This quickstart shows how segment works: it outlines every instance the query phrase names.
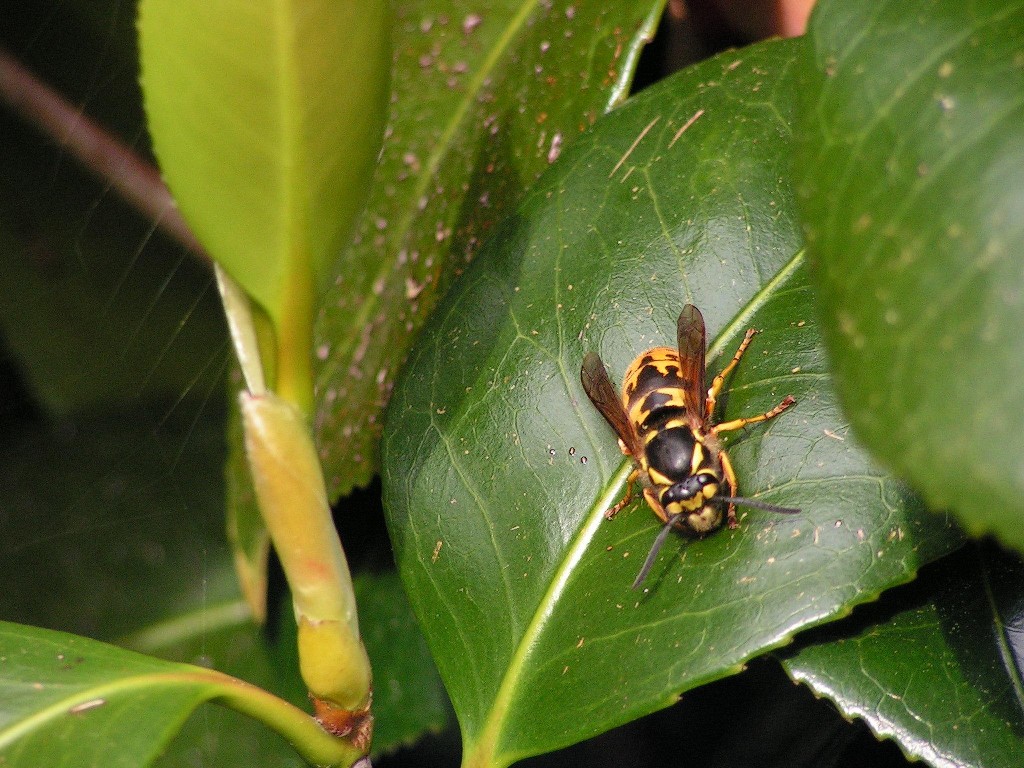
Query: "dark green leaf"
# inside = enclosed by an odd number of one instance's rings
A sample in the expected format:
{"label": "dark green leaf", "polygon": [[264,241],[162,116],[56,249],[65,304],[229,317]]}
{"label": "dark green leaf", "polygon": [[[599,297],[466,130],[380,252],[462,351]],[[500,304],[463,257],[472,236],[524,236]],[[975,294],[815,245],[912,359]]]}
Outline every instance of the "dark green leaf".
{"label": "dark green leaf", "polygon": [[117,403],[146,400],[204,400],[221,382],[226,351],[224,327],[216,291],[206,269],[159,236],[122,203],[105,192],[103,185],[85,177],[59,149],[0,118],[0,174],[6,182],[0,186],[0,323],[6,343],[18,361],[34,401],[50,412],[62,415],[106,409]]}
{"label": "dark green leaf", "polygon": [[473,7],[448,0],[428,0],[396,7],[394,96],[384,146],[371,196],[354,245],[336,264],[337,283],[324,302],[317,347],[318,438],[331,497],[367,483],[377,471],[380,414],[413,336],[446,288],[536,177],[596,117],[620,101],[631,79],[639,51],[654,29],[664,1],[560,4],[528,4],[500,0]]}
{"label": "dark green leaf", "polygon": [[[273,692],[299,707],[306,708],[308,698],[299,676],[295,650],[295,633],[288,631],[289,618],[282,616],[280,631],[270,634],[256,627],[243,600],[236,599],[222,602],[201,604],[168,616],[163,622],[152,622],[118,641],[127,647],[166,659],[217,669]],[[270,768],[296,768],[307,765],[287,741],[260,722],[226,707],[207,706],[187,720],[154,765],[164,768],[183,768],[197,765],[226,768],[243,765],[261,765]]]}
{"label": "dark green leaf", "polygon": [[[731,673],[759,652],[786,643],[797,630],[837,617],[891,585],[909,580],[920,565],[958,545],[960,537],[921,509],[899,484],[876,469],[853,442],[834,400],[807,284],[788,173],[793,66],[800,44],[777,42],[716,58],[650,89],[599,121],[538,182],[453,289],[424,332],[390,406],[383,450],[385,502],[399,566],[460,719],[469,766],[504,765],[522,756],[558,748],[672,703],[678,692]],[[677,315],[686,300],[701,306],[708,323],[710,368],[720,370],[749,326],[762,330],[727,386],[720,418],[757,414],[793,393],[799,404],[776,420],[733,435],[727,442],[743,494],[803,509],[797,517],[748,510],[738,531],[723,530],[699,542],[670,539],[641,594],[629,588],[659,526],[641,502],[606,523],[602,514],[621,495],[629,467],[618,450],[614,435],[587,399],[578,380],[583,353],[598,350],[617,382],[633,357],[654,345],[674,344]]]}
{"label": "dark green leaf", "polygon": [[401,582],[395,572],[371,576],[356,576],[354,583],[359,610],[361,634],[373,667],[374,679],[374,753],[387,752],[418,740],[427,731],[438,731],[447,726],[450,706],[425,640],[416,622]]}
{"label": "dark green leaf", "polygon": [[[437,673],[398,580],[394,574],[355,577],[362,633],[374,670],[374,754],[384,753],[421,738],[425,731],[437,731],[447,724],[448,704]],[[241,600],[209,606],[145,628],[124,639],[130,647],[173,660],[210,666],[270,690],[301,707],[308,706],[308,695],[300,678],[296,652],[296,632],[289,599],[284,595],[271,615],[277,618],[269,636],[252,625]],[[196,764],[220,766],[254,765],[279,766],[304,764],[290,745],[268,728],[227,708],[208,708],[201,716],[190,720],[157,765],[167,767]]]}
{"label": "dark green leaf", "polygon": [[798,161],[813,276],[840,394],[855,430],[875,454],[912,482],[932,507],[954,509],[971,532],[992,531],[1017,548],[1024,549],[1024,388],[1017,385],[1024,376],[1024,301],[1024,232],[1021,202],[1024,198],[1024,5],[1018,0],[936,0],[923,4],[842,0],[823,4],[813,20],[803,72],[805,93]]}
{"label": "dark green leaf", "polygon": [[223,481],[220,467],[224,454],[223,422],[216,411],[183,410],[163,416],[162,426],[156,429],[157,414],[134,412],[119,418],[66,421],[55,427],[28,427],[15,434],[7,434],[0,456],[0,617],[83,634],[109,641],[153,623],[237,597],[237,587],[223,543]]}
{"label": "dark green leaf", "polygon": [[217,700],[267,722],[292,741],[307,760],[318,765],[349,765],[353,748],[327,734],[311,716],[253,686],[213,670],[156,659],[82,637],[0,621],[0,762],[25,768],[59,765],[133,767],[150,765],[194,708],[205,701]]}
{"label": "dark green leaf", "polygon": [[970,548],[923,572],[918,582],[885,596],[882,601],[833,629],[844,631],[842,639],[818,640],[785,659],[784,664],[791,675],[833,701],[847,717],[862,717],[878,735],[893,738],[909,756],[925,760],[934,766],[968,766],[982,768],[1015,765],[1024,746],[1024,648],[1021,643],[1024,620],[1021,597],[1024,592],[1024,570],[1019,560],[988,546]]}

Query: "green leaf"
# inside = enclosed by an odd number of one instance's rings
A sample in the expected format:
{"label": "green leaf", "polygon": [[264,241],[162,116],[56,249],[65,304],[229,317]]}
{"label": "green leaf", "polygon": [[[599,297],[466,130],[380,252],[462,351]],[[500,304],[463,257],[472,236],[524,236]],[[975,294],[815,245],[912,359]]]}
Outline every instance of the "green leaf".
{"label": "green leaf", "polygon": [[[211,697],[210,680],[188,680],[183,666],[156,660],[72,635],[0,622],[0,683],[4,704],[0,717],[0,758],[4,763],[21,767],[64,765],[73,743],[77,765],[139,766],[151,761],[189,713],[201,702]],[[104,731],[102,740],[96,737],[97,731]],[[135,715],[141,707],[146,717]]]}
{"label": "green leaf", "polygon": [[423,0],[396,8],[394,96],[377,177],[354,244],[335,265],[336,282],[324,301],[317,331],[317,438],[332,499],[366,483],[377,473],[381,413],[413,338],[455,275],[459,275],[501,218],[511,211],[540,172],[598,116],[620,102],[630,84],[641,47],[652,36],[665,1],[578,3],[569,6],[496,0],[467,10],[465,4],[444,0]]}
{"label": "green leaf", "polygon": [[[784,644],[799,630],[843,615],[888,587],[911,579],[920,566],[960,544],[960,535],[922,510],[902,486],[875,467],[855,444],[835,403],[805,272],[788,171],[796,42],[775,42],[715,58],[645,91],[602,119],[539,180],[449,294],[423,333],[389,407],[383,452],[385,505],[398,564],[460,720],[467,766],[503,766],[522,756],[553,750],[670,704],[681,691],[730,674],[764,650]],[[737,531],[723,530],[700,541],[669,540],[641,594],[629,588],[660,524],[640,501],[608,523],[602,515],[622,493],[629,470],[613,434],[582,391],[578,375],[585,352],[598,350],[616,382],[632,359],[650,347],[675,343],[677,315],[687,300],[700,306],[708,323],[710,369],[721,370],[749,326],[762,331],[728,383],[718,417],[760,414],[791,393],[799,404],[767,425],[754,426],[726,440],[744,495],[803,509],[795,518],[749,509]]]}
{"label": "green leaf", "polygon": [[1024,155],[1024,9],[1020,0],[932,1],[923,9],[902,2],[823,2],[814,18],[802,71],[804,93],[798,163],[812,272],[839,392],[857,434],[875,454],[911,482],[933,508],[954,510],[971,533],[992,531],[1008,544],[1024,550],[1024,389],[1016,385],[1024,375],[1022,279],[1024,177],[1019,172]]}
{"label": "green leaf", "polygon": [[218,700],[271,722],[293,741],[307,759],[318,764],[341,764],[347,748],[330,736],[309,716],[291,705],[241,681],[213,670],[163,661],[74,635],[0,621],[0,696],[5,704],[0,711],[0,762],[25,768],[66,764],[72,749],[76,766],[143,766],[152,762],[191,711],[204,701]]}
{"label": "green leaf", "polygon": [[[438,731],[447,724],[449,705],[396,573],[355,577],[364,640],[375,671],[373,754],[381,754],[419,739],[427,731]],[[297,706],[308,707],[308,694],[299,676],[295,624],[288,600],[280,599],[271,615],[278,617],[269,635],[256,630],[240,601],[207,606],[143,628],[122,640],[129,647],[172,660],[214,667],[279,694]],[[168,766],[197,764],[230,766],[258,764],[270,766],[301,764],[292,747],[270,730],[225,708],[209,708],[201,718],[190,719],[158,765]]]}
{"label": "green leaf", "polygon": [[847,717],[862,717],[877,735],[895,739],[907,755],[933,764],[981,767],[1015,765],[1024,746],[1024,691],[1020,637],[1024,619],[1021,614],[1021,596],[1024,592],[1024,568],[1019,560],[988,546],[969,548],[924,571],[915,584],[897,590],[840,625],[835,625],[783,661],[790,674],[833,701]]}
{"label": "green leaf", "polygon": [[394,571],[380,574],[355,576],[354,583],[360,616],[361,633],[373,666],[374,680],[373,710],[375,715],[373,754],[387,752],[416,741],[427,731],[438,732],[448,724],[450,705],[425,640],[418,626],[398,575]]}
{"label": "green leaf", "polygon": [[311,292],[349,233],[355,216],[365,200],[365,189],[378,149],[386,105],[389,56],[386,2],[335,2],[218,4],[143,0],[139,18],[141,68],[149,126],[161,168],[186,217],[207,250],[265,310],[283,335],[282,324],[301,322],[293,315],[311,312]]}
{"label": "green leaf", "polygon": [[30,426],[6,434],[0,453],[0,561],[0,617],[74,632],[112,641],[151,623],[161,622],[180,611],[236,599],[238,591],[223,541],[223,427],[216,411],[184,407],[172,413],[129,411],[108,418],[68,420],[53,426]]}
{"label": "green leaf", "polygon": [[[295,633],[283,628],[274,633],[263,631],[255,625],[245,603],[238,598],[215,602],[199,602],[183,606],[176,612],[167,612],[164,619],[141,626],[135,631],[116,640],[120,646],[160,658],[219,670],[270,691],[304,710],[308,707],[308,697],[299,677],[294,647]],[[269,768],[298,767],[307,765],[289,743],[266,725],[227,707],[205,706],[183,724],[154,765],[166,768],[200,765],[212,768],[246,765],[263,765]],[[287,612],[280,623],[286,626]]]}

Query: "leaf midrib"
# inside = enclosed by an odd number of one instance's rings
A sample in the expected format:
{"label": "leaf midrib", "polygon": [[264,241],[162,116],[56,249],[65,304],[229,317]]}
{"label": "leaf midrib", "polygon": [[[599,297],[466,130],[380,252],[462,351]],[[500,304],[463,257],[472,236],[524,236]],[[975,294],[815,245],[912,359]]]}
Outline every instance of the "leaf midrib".
{"label": "leaf midrib", "polygon": [[590,544],[604,518],[605,511],[614,505],[632,469],[632,463],[626,461],[612,477],[606,491],[589,510],[583,527],[570,546],[550,582],[514,652],[490,710],[490,713],[474,747],[467,743],[465,765],[491,765],[495,750],[510,704],[517,691],[517,685],[539,637],[566,587],[571,576]]}

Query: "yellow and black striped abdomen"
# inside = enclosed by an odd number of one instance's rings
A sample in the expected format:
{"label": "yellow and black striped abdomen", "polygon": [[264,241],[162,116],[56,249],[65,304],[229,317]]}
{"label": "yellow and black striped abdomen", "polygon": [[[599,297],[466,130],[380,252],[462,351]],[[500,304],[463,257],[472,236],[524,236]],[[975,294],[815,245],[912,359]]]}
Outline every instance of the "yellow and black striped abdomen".
{"label": "yellow and black striped abdomen", "polygon": [[634,457],[653,485],[648,491],[658,502],[651,506],[663,520],[683,510],[696,513],[688,523],[693,530],[704,532],[719,524],[721,511],[707,503],[717,492],[720,481],[720,474],[715,451],[706,447],[699,420],[693,413],[700,413],[701,404],[687,404],[688,393],[693,391],[692,383],[684,380],[680,355],[674,348],[662,347],[646,352],[635,360],[626,373],[623,389],[623,404],[643,447],[642,455]]}
{"label": "yellow and black striped abdomen", "polygon": [[633,362],[625,374],[622,395],[624,407],[643,443],[650,432],[662,429],[678,419],[680,424],[687,424],[686,384],[683,380],[679,354],[677,350],[667,347],[659,347],[644,353]]}

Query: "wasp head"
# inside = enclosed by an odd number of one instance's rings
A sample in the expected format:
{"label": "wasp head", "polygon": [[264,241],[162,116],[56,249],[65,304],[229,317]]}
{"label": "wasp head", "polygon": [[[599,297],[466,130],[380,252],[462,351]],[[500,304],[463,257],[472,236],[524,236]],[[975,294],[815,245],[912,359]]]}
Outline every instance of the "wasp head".
{"label": "wasp head", "polygon": [[708,470],[702,470],[666,488],[660,496],[661,504],[668,515],[673,516],[685,512],[679,523],[699,534],[707,533],[715,528],[721,523],[722,513],[720,505],[714,503],[714,497],[718,491],[720,481],[716,474]]}

